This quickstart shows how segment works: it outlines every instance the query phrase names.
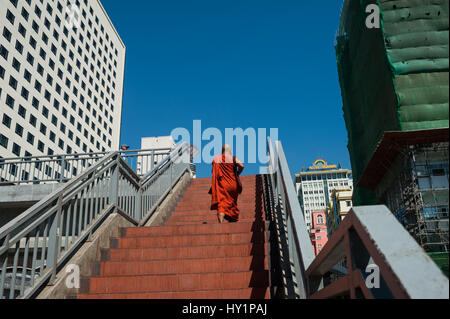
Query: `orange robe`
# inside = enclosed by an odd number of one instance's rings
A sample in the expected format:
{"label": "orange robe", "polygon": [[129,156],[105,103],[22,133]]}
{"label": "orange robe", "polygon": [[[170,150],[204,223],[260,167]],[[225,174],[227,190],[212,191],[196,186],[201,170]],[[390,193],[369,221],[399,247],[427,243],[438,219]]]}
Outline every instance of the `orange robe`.
{"label": "orange robe", "polygon": [[215,157],[212,164],[213,165],[212,172],[212,185],[210,191],[211,196],[212,194],[211,210],[217,210],[218,214],[223,213],[234,221],[238,221],[240,213],[237,204],[238,196],[242,191],[242,185],[237,174],[237,167],[235,163],[235,158],[224,154],[222,154]]}

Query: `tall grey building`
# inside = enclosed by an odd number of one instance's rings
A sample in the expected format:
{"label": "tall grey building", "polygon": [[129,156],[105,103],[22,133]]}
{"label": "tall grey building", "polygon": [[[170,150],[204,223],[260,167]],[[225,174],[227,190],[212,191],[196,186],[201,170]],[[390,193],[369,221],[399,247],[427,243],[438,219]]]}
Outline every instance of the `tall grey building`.
{"label": "tall grey building", "polygon": [[343,169],[335,165],[330,165],[322,159],[317,159],[311,167],[295,175],[295,181],[297,193],[304,216],[308,231],[311,229],[312,223],[312,213],[318,211],[325,211],[330,202],[333,190],[342,190],[353,189],[352,171],[347,169]]}
{"label": "tall grey building", "polygon": [[[0,0],[0,158],[74,153],[97,152],[119,149],[125,57],[125,46],[100,2],[96,0],[69,1],[65,0]],[[24,172],[13,172],[19,174]]]}

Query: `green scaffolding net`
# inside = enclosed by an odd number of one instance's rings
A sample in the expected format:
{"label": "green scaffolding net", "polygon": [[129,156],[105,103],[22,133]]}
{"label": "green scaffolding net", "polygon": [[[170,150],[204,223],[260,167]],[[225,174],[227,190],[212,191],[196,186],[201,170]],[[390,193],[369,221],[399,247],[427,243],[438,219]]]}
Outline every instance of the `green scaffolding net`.
{"label": "green scaffolding net", "polygon": [[[341,20],[341,24],[336,40],[336,57],[343,102],[344,117],[348,133],[348,146],[356,186],[385,131],[401,131],[424,130],[449,127],[449,0],[347,0],[344,5]],[[368,29],[366,25],[367,14],[366,7],[370,4],[378,4],[381,14],[381,28]],[[371,191],[355,186],[354,205],[376,204],[377,200]]]}

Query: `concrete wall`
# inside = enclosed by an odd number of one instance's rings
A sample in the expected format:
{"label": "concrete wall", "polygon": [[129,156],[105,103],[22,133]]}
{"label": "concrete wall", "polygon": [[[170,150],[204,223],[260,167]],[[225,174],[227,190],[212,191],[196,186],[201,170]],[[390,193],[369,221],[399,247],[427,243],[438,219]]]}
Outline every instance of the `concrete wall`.
{"label": "concrete wall", "polygon": [[68,262],[64,268],[58,273],[56,281],[53,285],[48,285],[37,297],[37,299],[64,299],[78,294],[79,289],[71,288],[73,289],[68,288],[66,284],[67,277],[70,273],[66,272],[69,266],[76,265],[80,268],[80,274],[81,278],[91,276],[92,272],[92,266],[100,260],[101,250],[105,248],[109,248],[110,238],[119,237],[120,228],[133,227],[134,225],[125,218],[119,214],[115,213],[110,215],[105,221],[97,230],[93,235],[90,241],[86,242]]}
{"label": "concrete wall", "polygon": [[54,191],[62,187],[65,184],[54,183],[56,184],[30,185],[8,186],[0,186],[0,226],[1,227],[19,215],[50,194]]}

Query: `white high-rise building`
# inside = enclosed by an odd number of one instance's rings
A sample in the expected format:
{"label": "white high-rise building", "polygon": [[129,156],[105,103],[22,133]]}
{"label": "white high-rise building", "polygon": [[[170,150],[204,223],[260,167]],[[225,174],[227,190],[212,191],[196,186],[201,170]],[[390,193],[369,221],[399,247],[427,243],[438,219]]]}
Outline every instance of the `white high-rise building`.
{"label": "white high-rise building", "polygon": [[[141,150],[144,150],[144,151],[143,154],[149,154],[149,152],[145,150],[154,150],[153,156],[143,156],[138,158],[137,173],[143,175],[149,172],[154,167],[162,160],[168,155],[166,154],[176,147],[176,144],[172,136],[163,136],[161,137],[146,137],[141,139]],[[153,163],[151,163],[151,159],[153,159]]]}
{"label": "white high-rise building", "polygon": [[312,222],[311,217],[312,213],[316,211],[325,211],[330,201],[334,189],[353,189],[352,171],[351,170],[339,168],[335,165],[328,165],[323,159],[317,159],[313,165],[295,176],[295,181],[297,193],[304,216],[308,231],[311,229]]}
{"label": "white high-rise building", "polygon": [[119,149],[125,58],[125,46],[99,0],[0,0],[0,158],[76,153],[99,152]]}
{"label": "white high-rise building", "polygon": [[[140,156],[137,161],[137,174],[144,175],[149,172],[165,158],[166,158],[167,154],[176,148],[177,146],[172,136],[162,136],[158,137],[146,137],[141,139],[141,149]],[[191,169],[191,174],[192,178],[196,178],[196,166],[192,162],[193,158],[191,153],[190,163]]]}

